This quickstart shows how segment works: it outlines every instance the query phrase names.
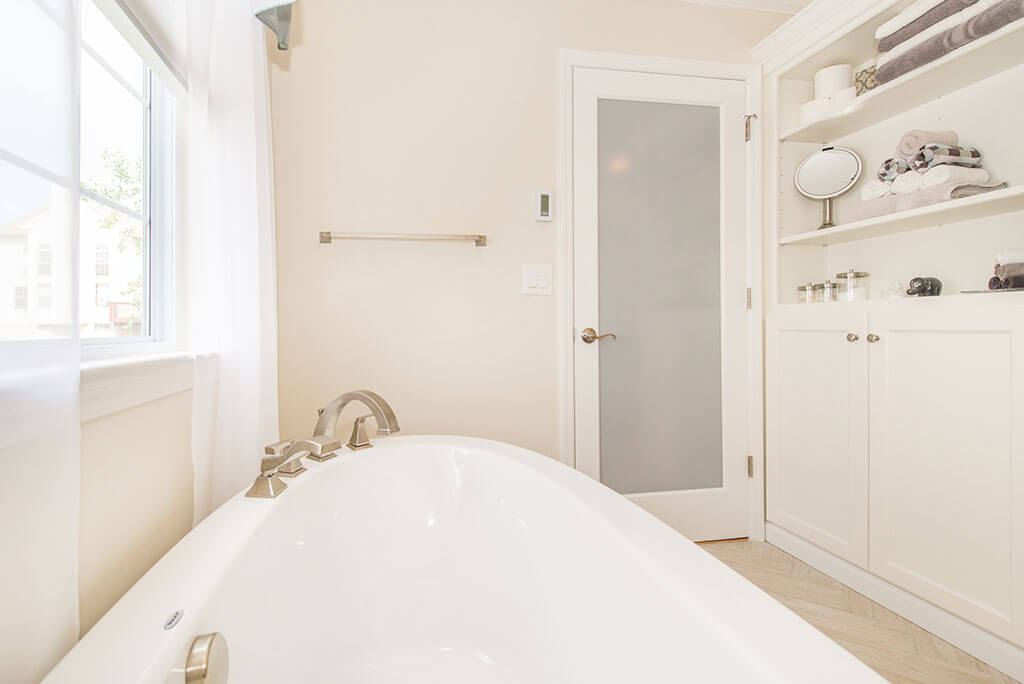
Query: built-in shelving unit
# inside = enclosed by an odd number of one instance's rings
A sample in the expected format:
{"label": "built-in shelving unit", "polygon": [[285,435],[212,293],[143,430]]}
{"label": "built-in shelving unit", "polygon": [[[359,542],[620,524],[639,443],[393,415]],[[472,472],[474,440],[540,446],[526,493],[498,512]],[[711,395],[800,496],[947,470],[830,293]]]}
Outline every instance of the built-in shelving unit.
{"label": "built-in shelving unit", "polygon": [[783,141],[827,143],[911,109],[917,106],[1019,65],[1024,54],[1024,22],[1016,22],[964,46],[925,66],[919,68],[891,82],[878,87],[859,97],[850,108],[832,117],[782,132],[778,138]]}
{"label": "built-in shelving unit", "polygon": [[779,245],[812,245],[827,246],[942,225],[946,225],[999,214],[1024,210],[1024,187],[1018,186],[970,197],[934,204],[919,208],[898,212],[824,229],[805,232],[780,238]]}

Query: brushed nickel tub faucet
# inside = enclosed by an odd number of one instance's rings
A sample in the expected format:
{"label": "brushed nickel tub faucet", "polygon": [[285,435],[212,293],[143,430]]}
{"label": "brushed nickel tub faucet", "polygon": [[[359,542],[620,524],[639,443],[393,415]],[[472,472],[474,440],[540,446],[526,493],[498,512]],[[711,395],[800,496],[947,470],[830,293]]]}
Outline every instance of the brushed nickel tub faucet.
{"label": "brushed nickel tub faucet", "polygon": [[[377,435],[389,435],[400,431],[397,419],[390,405],[381,397],[375,393],[367,390],[360,390],[343,394],[333,400],[324,408],[319,411],[319,417],[314,429],[314,435],[325,436],[334,434],[341,412],[351,401],[357,401],[363,404],[370,410],[372,414],[361,416],[355,420],[350,438],[346,445],[353,450],[368,448],[372,446],[366,435],[365,420],[372,417],[377,425]],[[322,461],[333,457],[332,452],[310,456],[313,460]]]}

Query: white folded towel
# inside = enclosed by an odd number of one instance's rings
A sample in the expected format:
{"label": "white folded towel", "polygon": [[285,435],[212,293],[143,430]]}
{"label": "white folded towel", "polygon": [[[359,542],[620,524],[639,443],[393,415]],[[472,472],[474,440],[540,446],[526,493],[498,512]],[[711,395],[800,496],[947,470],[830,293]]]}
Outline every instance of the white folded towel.
{"label": "white folded towel", "polygon": [[922,174],[920,185],[924,188],[930,187],[952,181],[960,181],[966,183],[983,185],[989,183],[990,175],[985,169],[978,167],[966,167],[943,164],[932,167]]}
{"label": "white folded towel", "polygon": [[997,253],[996,258],[997,265],[1002,265],[1016,263],[1024,263],[1024,248],[1008,248]]}
{"label": "white folded towel", "polygon": [[877,28],[875,34],[876,41],[895,32],[920,17],[927,12],[933,9],[945,0],[918,0],[910,5],[892,19],[886,22]]}
{"label": "white folded towel", "polygon": [[869,178],[862,186],[860,193],[861,199],[864,201],[878,199],[891,193],[892,181],[885,181],[875,178]]}
{"label": "white folded towel", "polygon": [[898,45],[891,50],[880,55],[877,64],[879,68],[931,38],[951,28],[958,26],[996,4],[1002,0],[980,0],[974,4],[956,13],[937,23],[906,41]]}
{"label": "white folded towel", "polygon": [[920,190],[922,186],[922,174],[916,171],[912,170],[899,175],[892,183],[891,192],[894,194],[908,194]]}

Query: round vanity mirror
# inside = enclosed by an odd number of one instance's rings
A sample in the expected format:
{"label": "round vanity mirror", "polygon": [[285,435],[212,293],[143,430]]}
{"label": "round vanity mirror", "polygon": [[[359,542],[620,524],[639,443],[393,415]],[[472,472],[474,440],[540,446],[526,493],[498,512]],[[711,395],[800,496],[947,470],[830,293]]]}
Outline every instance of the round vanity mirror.
{"label": "round vanity mirror", "polygon": [[833,199],[848,191],[859,179],[862,169],[862,163],[860,157],[850,149],[842,147],[827,147],[806,157],[797,168],[794,178],[795,185],[799,192],[809,198],[824,200],[822,229],[833,226]]}

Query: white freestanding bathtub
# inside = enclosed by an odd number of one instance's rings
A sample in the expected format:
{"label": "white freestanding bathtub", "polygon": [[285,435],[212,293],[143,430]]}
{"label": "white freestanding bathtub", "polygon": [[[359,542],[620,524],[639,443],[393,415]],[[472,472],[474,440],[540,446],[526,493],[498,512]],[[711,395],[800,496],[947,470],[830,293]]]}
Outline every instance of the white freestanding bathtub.
{"label": "white freestanding bathtub", "polygon": [[[187,650],[196,634],[220,632],[228,639],[231,683],[534,683],[881,682],[877,675],[825,636],[682,536],[609,489],[546,457],[504,444],[460,437],[400,437],[375,440],[375,448],[341,454],[288,482],[288,489],[275,500],[233,498],[190,533],[132,588],[59,664],[46,683],[182,682]],[[184,613],[173,629],[164,624],[179,609]]]}

